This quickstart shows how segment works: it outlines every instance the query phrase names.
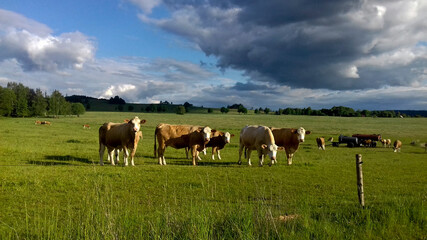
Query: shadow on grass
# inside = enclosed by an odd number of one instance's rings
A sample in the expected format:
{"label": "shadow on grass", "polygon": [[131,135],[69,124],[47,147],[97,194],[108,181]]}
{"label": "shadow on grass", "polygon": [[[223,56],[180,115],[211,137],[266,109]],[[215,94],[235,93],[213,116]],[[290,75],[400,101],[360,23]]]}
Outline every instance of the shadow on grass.
{"label": "shadow on grass", "polygon": [[33,160],[29,160],[28,162],[29,164],[42,165],[71,165],[71,162],[79,162],[87,164],[93,164],[91,163],[93,162],[86,158],[81,158],[68,155],[63,156],[55,155],[48,155],[50,156],[45,156],[46,161],[42,161],[38,160],[37,161]]}

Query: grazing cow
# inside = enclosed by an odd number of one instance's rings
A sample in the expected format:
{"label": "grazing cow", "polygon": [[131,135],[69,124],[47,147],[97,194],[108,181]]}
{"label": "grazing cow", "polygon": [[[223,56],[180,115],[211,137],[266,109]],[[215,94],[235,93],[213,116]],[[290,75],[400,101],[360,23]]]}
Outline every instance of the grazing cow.
{"label": "grazing cow", "polygon": [[[215,160],[214,154],[217,153],[217,156],[219,160],[221,160],[220,151],[220,150],[224,148],[227,143],[231,143],[230,142],[231,137],[234,137],[234,134],[230,134],[229,132],[225,132],[225,133],[220,131],[216,131],[212,136],[209,142],[206,144],[206,148],[208,147],[212,147],[212,160]],[[204,153],[206,154],[206,149],[204,149]]]}
{"label": "grazing cow", "polygon": [[383,147],[386,147],[386,144],[387,140],[385,139],[381,139],[380,142],[381,142]]}
{"label": "grazing cow", "polygon": [[300,143],[304,142],[305,138],[305,135],[311,134],[311,131],[307,131],[302,127],[301,127],[297,129],[289,128],[271,128],[277,145],[284,148],[286,152],[288,165],[292,165],[292,160],[294,153],[298,150],[299,146]]}
{"label": "grazing cow", "polygon": [[323,150],[325,150],[325,139],[322,137],[318,137],[317,139],[316,137],[316,141],[317,143],[318,149]]}
{"label": "grazing cow", "polygon": [[272,132],[270,128],[263,126],[252,125],[250,126],[246,126],[241,130],[240,134],[239,157],[238,164],[241,165],[241,156],[245,147],[245,156],[248,160],[248,165],[252,166],[251,165],[250,155],[252,150],[256,150],[258,154],[259,160],[259,166],[263,166],[264,155],[268,155],[271,160],[269,164],[270,166],[275,163],[278,147],[275,142],[275,139]]}
{"label": "grazing cow", "polygon": [[366,147],[372,147],[373,145],[373,141],[371,139],[367,139],[363,141],[363,145]]}
{"label": "grazing cow", "polygon": [[391,146],[391,139],[386,139],[386,147],[390,148]]}
{"label": "grazing cow", "polygon": [[393,145],[394,152],[398,152],[396,151],[400,152],[401,150],[402,142],[399,140],[395,140],[394,144]]}
{"label": "grazing cow", "polygon": [[[187,148],[191,149],[193,158],[193,165],[196,165],[196,157],[198,157],[198,152],[202,151],[205,147],[205,146],[209,141],[212,133],[215,133],[216,131],[207,126],[204,127],[187,125],[174,125],[160,123],[155,129],[154,146],[154,154],[156,158],[156,147],[157,149],[159,164],[162,165],[166,165],[164,154],[166,147],[170,146],[177,149],[183,148]],[[158,149],[156,145],[156,138],[159,145]]]}
{"label": "grazing cow", "polygon": [[115,149],[123,149],[124,155],[124,160],[125,166],[128,166],[128,149],[132,149],[131,156],[131,163],[134,167],[134,158],[137,147],[138,141],[139,141],[138,132],[140,129],[140,124],[144,124],[147,120],[142,120],[137,117],[135,117],[127,123],[104,123],[99,129],[99,143],[100,165],[103,165],[103,154],[106,146],[110,157],[112,165],[115,165],[114,157],[113,154]]}
{"label": "grazing cow", "polygon": [[333,139],[335,138],[331,137],[328,139],[328,142],[333,142]]}
{"label": "grazing cow", "polygon": [[90,125],[86,124],[84,124],[83,127],[83,129],[90,129]]}
{"label": "grazing cow", "polygon": [[35,125],[41,125],[41,121],[36,120],[35,123]]}

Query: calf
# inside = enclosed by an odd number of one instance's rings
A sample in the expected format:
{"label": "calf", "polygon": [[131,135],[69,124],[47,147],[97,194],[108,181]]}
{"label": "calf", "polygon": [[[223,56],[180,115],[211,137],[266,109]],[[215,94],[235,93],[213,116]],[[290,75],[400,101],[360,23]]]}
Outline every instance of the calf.
{"label": "calf", "polygon": [[398,152],[396,151],[400,152],[401,150],[402,142],[399,140],[395,140],[394,144],[393,145],[394,152]]}
{"label": "calf", "polygon": [[318,149],[323,150],[325,150],[325,139],[322,137],[318,137],[317,139],[316,137],[316,141],[317,143]]}
{"label": "calf", "polygon": [[391,146],[391,139],[386,139],[386,147],[390,148]]}
{"label": "calf", "polygon": [[[164,154],[166,147],[170,146],[177,149],[183,148],[187,148],[191,149],[193,158],[193,165],[196,165],[196,157],[198,157],[198,152],[203,150],[205,146],[209,141],[212,133],[217,132],[206,125],[205,127],[186,125],[173,125],[160,123],[155,129],[154,146],[154,154],[156,158],[156,148],[157,150],[159,163],[161,165],[166,165]],[[156,138],[159,145],[157,149],[156,143]]]}
{"label": "calf", "polygon": [[90,125],[86,124],[84,124],[83,127],[83,129],[90,129]]}
{"label": "calf", "polygon": [[305,138],[305,135],[311,134],[311,131],[307,131],[302,127],[301,127],[297,129],[289,128],[271,128],[275,140],[277,145],[284,148],[286,152],[288,165],[292,165],[292,160],[294,153],[298,150],[299,146],[300,143],[304,142]]}
{"label": "calf", "polygon": [[[220,151],[220,150],[224,148],[227,143],[231,143],[230,142],[231,137],[234,137],[234,134],[230,134],[229,132],[225,132],[225,133],[220,131],[216,131],[212,136],[210,140],[206,145],[206,149],[208,147],[212,147],[212,160],[215,160],[214,154],[217,153],[217,156],[219,160],[221,160]],[[204,152],[206,155],[206,152],[204,148]]]}
{"label": "calf", "polygon": [[241,156],[245,147],[245,156],[248,160],[248,165],[251,165],[250,155],[252,150],[256,150],[258,154],[259,162],[259,166],[263,166],[264,155],[268,155],[271,160],[269,164],[270,166],[275,163],[278,146],[276,145],[274,137],[269,127],[263,126],[252,125],[250,126],[246,126],[241,130],[240,134],[239,157],[238,164],[241,165]]}
{"label": "calf", "polygon": [[99,143],[100,165],[103,165],[103,154],[106,146],[111,160],[111,164],[115,165],[113,153],[115,149],[123,149],[124,155],[124,160],[125,166],[128,166],[128,149],[132,149],[131,156],[131,163],[134,167],[134,158],[137,147],[138,142],[140,138],[138,136],[138,132],[140,129],[140,124],[144,124],[147,120],[142,120],[137,117],[135,117],[127,123],[104,123],[99,129]]}

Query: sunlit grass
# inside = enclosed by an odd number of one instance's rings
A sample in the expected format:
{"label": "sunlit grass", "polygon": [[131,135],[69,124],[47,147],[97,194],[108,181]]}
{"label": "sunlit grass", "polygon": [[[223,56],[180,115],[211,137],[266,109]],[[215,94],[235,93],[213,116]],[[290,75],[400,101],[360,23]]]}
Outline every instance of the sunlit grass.
{"label": "sunlit grass", "polygon": [[[422,147],[408,144],[413,141],[427,142],[427,119],[396,119],[253,115],[189,114],[136,114],[148,122],[143,126],[143,138],[138,147],[135,167],[99,166],[98,151],[98,127],[105,121],[120,122],[133,116],[128,114],[89,112],[80,117],[50,119],[52,126],[34,126],[34,119],[0,119],[0,239],[245,239],[377,239],[425,239],[426,221],[425,215],[427,156]],[[159,166],[153,156],[154,127],[161,122],[179,124],[207,125],[236,135],[221,153],[223,161],[210,160],[210,152],[195,168],[185,157],[184,150],[166,149],[167,166]],[[305,127],[313,132],[300,147],[291,166],[286,166],[283,152],[279,154],[279,164],[271,167],[249,167],[245,161],[238,166],[238,137],[241,128],[248,124],[259,124],[278,127]],[[386,148],[333,148],[328,145],[325,152],[317,149],[315,138],[321,136],[337,138],[340,133],[348,135],[355,133],[380,133],[386,138],[399,139],[404,143],[401,154]],[[357,197],[355,162],[355,153],[363,154],[366,209],[359,208]],[[291,220],[281,220],[280,216],[294,216]],[[92,129],[83,129],[83,124],[90,124]]]}

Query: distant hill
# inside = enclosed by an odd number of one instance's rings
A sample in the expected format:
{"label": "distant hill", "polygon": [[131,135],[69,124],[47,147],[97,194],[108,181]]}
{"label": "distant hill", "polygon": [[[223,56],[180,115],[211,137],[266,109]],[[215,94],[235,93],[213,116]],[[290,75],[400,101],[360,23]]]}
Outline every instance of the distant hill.
{"label": "distant hill", "polygon": [[400,112],[402,114],[406,114],[406,115],[414,117],[418,116],[427,117],[427,111],[425,110],[393,110],[396,112]]}

